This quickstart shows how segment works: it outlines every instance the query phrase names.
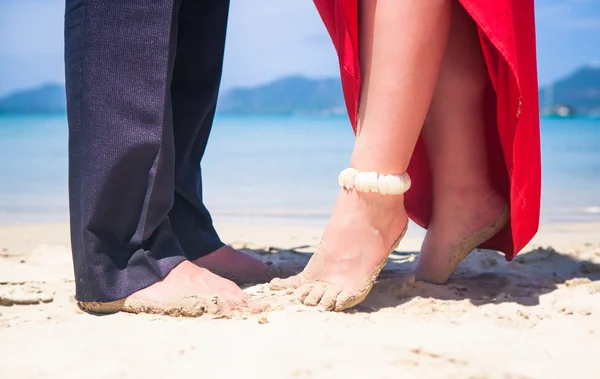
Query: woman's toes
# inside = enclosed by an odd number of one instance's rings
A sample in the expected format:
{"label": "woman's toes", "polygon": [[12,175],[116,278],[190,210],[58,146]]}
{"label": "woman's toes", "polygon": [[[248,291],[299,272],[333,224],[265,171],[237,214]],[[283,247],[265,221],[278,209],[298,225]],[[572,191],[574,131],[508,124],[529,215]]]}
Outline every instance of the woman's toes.
{"label": "woman's toes", "polygon": [[347,309],[352,307],[357,304],[357,299],[359,296],[355,293],[351,293],[347,291],[343,291],[338,294],[334,310],[337,312],[340,312]]}
{"label": "woman's toes", "polygon": [[294,297],[300,301],[303,304],[305,300],[312,291],[313,289],[316,285],[313,283],[306,283],[297,288],[294,294]]}
{"label": "woman's toes", "polygon": [[450,275],[445,272],[446,270],[442,268],[438,270],[424,269],[418,265],[417,266],[414,273],[416,280],[432,284],[439,285],[443,285],[447,283]]}
{"label": "woman's toes", "polygon": [[308,294],[304,300],[304,304],[308,306],[317,306],[321,300],[324,294],[329,286],[319,284],[315,284],[312,288],[311,292]]}
{"label": "woman's toes", "polygon": [[332,287],[330,286],[325,292],[322,297],[320,301],[320,304],[325,310],[330,311],[335,309],[336,305],[337,298],[340,293],[342,290],[338,288]]}

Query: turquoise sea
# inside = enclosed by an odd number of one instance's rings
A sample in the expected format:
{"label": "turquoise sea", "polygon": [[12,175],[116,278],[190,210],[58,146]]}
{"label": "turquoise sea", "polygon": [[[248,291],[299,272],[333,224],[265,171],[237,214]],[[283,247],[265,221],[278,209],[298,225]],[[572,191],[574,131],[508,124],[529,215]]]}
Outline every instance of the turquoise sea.
{"label": "turquoise sea", "polygon": [[[205,183],[205,200],[216,221],[275,224],[301,224],[324,225],[332,208],[337,190],[337,174],[348,162],[354,138],[346,117],[228,117],[217,117],[203,164],[203,175]],[[65,115],[0,115],[0,225],[28,222],[67,221],[68,217],[67,188],[67,125]],[[542,119],[543,182],[542,223],[600,221],[600,119]]]}

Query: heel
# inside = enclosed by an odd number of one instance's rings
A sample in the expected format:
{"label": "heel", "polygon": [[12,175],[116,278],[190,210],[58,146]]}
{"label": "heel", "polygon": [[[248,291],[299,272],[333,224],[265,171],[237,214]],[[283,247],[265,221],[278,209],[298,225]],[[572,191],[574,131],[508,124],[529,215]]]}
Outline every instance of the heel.
{"label": "heel", "polygon": [[505,227],[509,220],[510,216],[509,206],[505,206],[495,220],[465,238],[454,247],[446,270],[435,272],[429,272],[419,269],[419,263],[414,272],[416,280],[436,284],[446,284],[449,278],[455,271],[458,265],[474,250],[483,243],[487,241]]}

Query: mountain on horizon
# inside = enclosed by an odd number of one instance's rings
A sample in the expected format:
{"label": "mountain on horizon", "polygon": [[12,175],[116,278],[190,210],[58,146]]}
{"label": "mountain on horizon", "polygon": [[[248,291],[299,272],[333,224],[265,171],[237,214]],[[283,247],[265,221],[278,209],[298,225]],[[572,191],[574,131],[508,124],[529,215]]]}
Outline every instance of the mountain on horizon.
{"label": "mountain on horizon", "polygon": [[66,100],[65,89],[63,85],[55,84],[46,84],[35,88],[22,90],[14,92],[3,98],[0,98],[0,114],[5,113],[52,113],[65,112],[66,108]]}
{"label": "mountain on horizon", "polygon": [[[340,81],[336,78],[314,79],[302,76],[289,76],[278,79],[266,84],[254,87],[240,88],[233,88],[224,92],[219,96],[218,113],[225,114],[278,114],[282,115],[299,114],[333,114],[346,112]],[[42,113],[65,112],[66,108],[65,90],[64,86],[57,84],[48,84],[35,88],[18,91],[0,99],[0,113]]]}
{"label": "mountain on horizon", "polygon": [[[262,85],[242,88],[238,87],[221,93],[217,107],[218,114],[271,114],[282,115],[305,114],[346,114],[341,84],[339,78],[314,79],[296,75],[284,77]],[[547,110],[558,106],[573,109],[577,115],[600,115],[600,65],[589,65],[581,68],[547,86],[539,89],[540,109]],[[66,108],[65,90],[63,85],[55,84],[48,84],[34,88],[17,91],[0,99],[0,113],[46,113],[65,112]]]}
{"label": "mountain on horizon", "polygon": [[567,107],[574,110],[576,114],[591,115],[600,115],[600,65],[589,65],[580,68],[567,76],[546,87],[541,88],[539,93],[540,109],[545,110],[551,110],[556,107]]}
{"label": "mountain on horizon", "polygon": [[345,112],[345,106],[340,79],[336,78],[314,79],[302,76],[288,76],[260,86],[244,88],[234,88],[224,93],[219,99],[216,112],[224,114],[340,114]]}

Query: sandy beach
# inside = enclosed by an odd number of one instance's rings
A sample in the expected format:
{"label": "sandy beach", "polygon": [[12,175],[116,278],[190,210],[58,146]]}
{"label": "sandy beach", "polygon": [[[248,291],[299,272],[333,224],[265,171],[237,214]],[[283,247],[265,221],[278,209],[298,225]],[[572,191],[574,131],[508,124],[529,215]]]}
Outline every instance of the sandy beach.
{"label": "sandy beach", "polygon": [[[447,286],[411,282],[409,274],[423,236],[418,233],[409,234],[392,256],[368,299],[357,308],[340,314],[330,313],[296,304],[260,285],[245,290],[273,304],[273,310],[243,319],[192,319],[120,313],[108,316],[94,316],[79,311],[74,302],[74,288],[67,224],[53,224],[10,226],[0,230],[0,378],[157,378],[161,377],[260,378],[548,378],[600,378],[600,366],[596,360],[600,351],[600,224],[545,225],[529,247],[510,264],[495,252],[477,251],[464,262]],[[230,225],[217,225],[225,241],[267,260],[292,269],[302,268],[322,232],[315,228]]]}

